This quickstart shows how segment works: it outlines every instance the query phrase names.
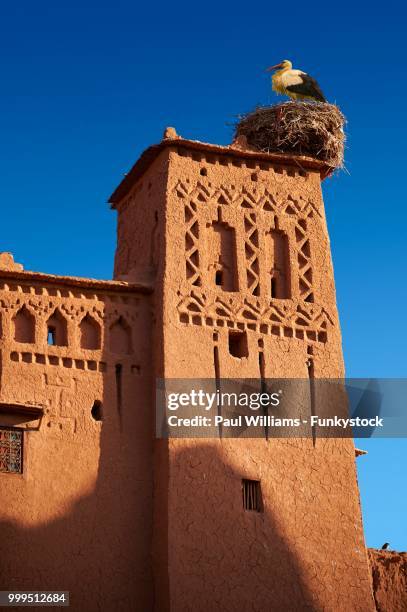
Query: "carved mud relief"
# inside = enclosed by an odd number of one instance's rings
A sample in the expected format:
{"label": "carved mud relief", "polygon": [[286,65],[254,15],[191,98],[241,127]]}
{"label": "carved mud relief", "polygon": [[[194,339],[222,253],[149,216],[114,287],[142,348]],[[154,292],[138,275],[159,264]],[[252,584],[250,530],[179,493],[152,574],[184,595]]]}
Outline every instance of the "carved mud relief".
{"label": "carved mud relief", "polygon": [[43,387],[47,390],[47,394],[49,398],[46,403],[47,407],[45,411],[45,422],[46,426],[51,432],[60,434],[63,432],[75,433],[77,428],[77,419],[75,414],[77,387],[77,381],[72,377],[65,375],[46,373],[43,377]]}
{"label": "carved mud relief", "polygon": [[247,277],[247,288],[250,294],[256,296],[260,296],[260,282],[259,259],[259,235],[256,222],[256,217],[255,213],[246,213],[244,216],[245,244],[246,269]]}
{"label": "carved mud relief", "polygon": [[[234,185],[213,186],[209,183],[205,188],[200,182],[194,184],[178,181],[174,187],[174,193],[183,200],[187,227],[186,242],[187,277],[195,286],[188,295],[181,296],[177,309],[180,322],[185,325],[195,325],[229,329],[236,332],[254,331],[261,334],[320,343],[327,342],[330,327],[335,324],[325,309],[314,304],[313,275],[307,223],[314,215],[321,216],[313,202],[301,196],[297,199],[272,193],[265,187],[256,182],[256,188],[252,190],[244,186],[239,192]],[[235,288],[243,294],[236,295],[229,289],[232,276],[227,276],[231,268],[238,267],[237,252],[237,232],[233,239],[228,225],[221,220],[222,210],[226,207],[242,215],[244,254],[243,264],[246,272],[246,286]],[[213,207],[218,208],[218,220],[213,223],[207,223],[208,239],[204,253],[211,252],[208,264],[209,283],[205,284],[205,294],[202,287],[204,281],[199,268],[199,234],[197,216],[203,204],[208,212]],[[290,226],[294,231],[295,256],[291,259],[288,229],[280,229],[279,217],[285,220],[284,228]],[[268,280],[263,292],[260,283],[261,274]],[[269,229],[260,235],[260,228],[264,222]],[[291,282],[298,283],[300,293],[295,292]],[[237,261],[230,261],[232,251]],[[219,286],[226,292],[219,295]]]}
{"label": "carved mud relief", "polygon": [[265,233],[265,248],[266,270],[268,278],[269,297],[276,299],[287,299],[291,298],[291,291],[290,266],[288,237],[285,233],[278,229],[278,225],[276,221],[276,227]]}
{"label": "carved mud relief", "polygon": [[[125,356],[133,353],[132,327],[138,314],[132,308],[139,303],[139,299],[132,296],[100,292],[91,290],[84,291],[75,287],[55,287],[8,284],[4,283],[0,288],[0,314],[3,325],[1,342],[6,341],[6,349],[2,354],[3,358],[27,368],[33,365],[50,367],[56,373],[61,368],[67,371],[76,372],[79,377],[85,372],[92,374],[105,373],[112,368],[112,360],[116,361],[119,354]],[[101,351],[102,347],[108,351],[107,361],[101,360],[102,354],[88,355],[82,351]],[[137,364],[131,364],[131,374],[140,374],[140,369]],[[58,305],[53,297],[58,297]],[[61,302],[61,298],[67,299]]]}
{"label": "carved mud relief", "polygon": [[295,233],[297,245],[297,251],[299,279],[299,288],[300,296],[305,302],[314,303],[314,296],[312,286],[312,275],[311,256],[309,239],[307,236],[307,223],[305,219],[300,219],[296,225],[295,229]]}
{"label": "carved mud relief", "polygon": [[260,301],[253,298],[243,298],[237,295],[235,298],[223,299],[218,296],[197,294],[194,290],[189,297],[182,298],[177,308],[180,322],[187,325],[195,325],[243,331],[250,330],[261,334],[323,343],[327,342],[327,334],[328,326],[333,324],[332,320],[324,308],[308,304],[299,305],[292,301],[283,303],[277,307],[275,300]]}
{"label": "carved mud relief", "polygon": [[185,205],[184,211],[186,228],[185,237],[186,274],[186,278],[195,286],[200,286],[202,285],[199,256],[199,227],[197,214],[197,207],[195,203],[191,201]]}
{"label": "carved mud relief", "polygon": [[238,281],[236,255],[236,239],[235,230],[226,223],[222,221],[220,209],[219,212],[218,221],[209,226],[209,251],[211,259],[208,270],[213,289],[219,287],[224,291],[231,292],[238,291]]}

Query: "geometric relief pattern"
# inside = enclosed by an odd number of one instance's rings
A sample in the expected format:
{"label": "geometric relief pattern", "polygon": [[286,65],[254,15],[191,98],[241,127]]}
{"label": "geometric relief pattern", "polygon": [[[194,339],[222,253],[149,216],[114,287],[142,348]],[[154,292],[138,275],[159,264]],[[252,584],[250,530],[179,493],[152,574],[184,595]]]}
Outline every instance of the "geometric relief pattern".
{"label": "geometric relief pattern", "polygon": [[312,201],[306,201],[300,197],[300,200],[295,199],[289,195],[282,209],[282,212],[289,215],[294,215],[308,217],[312,217],[314,212],[321,217],[321,214]]}
{"label": "geometric relief pattern", "polygon": [[298,200],[288,196],[288,198],[277,198],[263,185],[256,183],[256,188],[252,191],[246,186],[240,191],[233,186],[222,185],[218,187],[212,186],[205,186],[198,181],[195,186],[185,182],[178,180],[173,190],[178,197],[185,200],[190,200],[199,205],[208,203],[224,205],[233,208],[240,208],[273,213],[278,215],[282,214],[295,215],[306,217],[311,217],[315,212],[319,217],[321,214],[313,202],[300,196]]}
{"label": "geometric relief pattern", "polygon": [[76,404],[77,386],[77,382],[68,375],[52,374],[48,373],[43,375],[43,383],[44,387],[47,391],[46,425],[50,428],[53,433],[61,433],[62,431],[74,434],[77,428],[77,421],[75,408]]}
{"label": "geometric relief pattern", "polygon": [[[329,328],[334,322],[323,308],[314,304],[313,275],[309,240],[307,236],[307,219],[316,215],[321,217],[321,213],[311,199],[300,195],[296,198],[278,193],[271,193],[265,185],[256,181],[252,188],[246,185],[240,190],[233,185],[224,184],[219,186],[178,180],[172,190],[182,200],[185,207],[187,271],[188,277],[196,287],[189,296],[184,296],[178,304],[179,319],[184,324],[230,328],[240,330],[251,330],[280,337],[290,337],[323,343],[327,342]],[[202,279],[199,269],[199,234],[197,214],[201,206],[213,205],[242,211],[244,219],[244,250],[247,284],[246,296],[225,297],[210,289],[202,290]],[[274,217],[285,216],[291,217],[294,225],[298,270],[299,300],[285,301],[277,307],[276,299],[260,298],[260,270],[261,255],[257,215]]]}
{"label": "geometric relief pattern", "polygon": [[22,473],[22,463],[23,441],[23,433],[21,430],[11,429],[6,429],[0,428],[0,472],[7,473]]}
{"label": "geometric relief pattern", "polygon": [[327,343],[328,333],[328,326],[332,321],[324,309],[307,303],[299,304],[289,302],[277,307],[274,300],[268,300],[261,303],[253,299],[247,298],[242,301],[237,297],[224,300],[214,293],[210,296],[193,291],[190,296],[182,298],[177,307],[180,323],[221,328],[222,327],[239,330],[251,330],[261,334],[294,338],[316,342]]}
{"label": "geometric relief pattern", "polygon": [[89,360],[78,358],[58,356],[54,354],[50,355],[41,353],[10,351],[10,361],[17,362],[24,364],[36,364],[50,366],[55,366],[86,371],[92,373],[97,371],[102,372],[106,372],[107,368],[107,363],[101,361]]}
{"label": "geometric relief pattern", "polygon": [[199,267],[199,251],[198,247],[199,241],[199,227],[196,213],[197,209],[196,204],[192,201],[185,204],[185,222],[186,226],[185,239],[186,274],[187,279],[195,286],[201,286],[201,275]]}
{"label": "geometric relief pattern", "polygon": [[[5,326],[3,317],[3,326],[2,333],[9,341],[15,342],[15,325],[18,315],[25,310],[36,320],[35,325],[44,331],[40,340],[41,346],[46,339],[46,326],[57,311],[65,325],[68,320],[73,323],[72,329],[78,340],[78,349],[101,350],[101,330],[121,318],[131,326],[137,315],[134,306],[138,306],[139,298],[120,294],[105,295],[104,292],[93,293],[74,293],[69,290],[69,295],[62,295],[62,290],[53,290],[52,296],[49,288],[46,295],[39,292],[46,288],[38,287],[23,286],[24,291],[12,285],[0,287],[0,309],[3,313],[10,313],[9,325]],[[45,363],[42,359],[43,355],[39,355],[33,346],[30,352],[25,349],[20,353],[23,357],[22,361],[31,362],[30,355],[39,356],[38,363]],[[84,330],[84,323],[88,323],[92,328],[92,339],[88,337],[86,346],[80,346]],[[54,349],[50,358],[50,365],[56,365],[52,362],[57,359]],[[58,307],[54,300],[56,291],[58,291]],[[84,299],[89,299],[88,305],[84,305]],[[83,359],[79,352],[78,359]],[[66,357],[67,362],[73,360]],[[89,369],[93,369],[93,362]],[[66,298],[61,302],[61,297]],[[31,339],[27,337],[23,339]]]}
{"label": "geometric relief pattern", "polygon": [[251,295],[258,296],[260,292],[260,279],[259,256],[259,239],[255,213],[246,213],[244,216],[245,242],[245,252],[247,271],[247,289]]}
{"label": "geometric relief pattern", "polygon": [[299,278],[299,285],[300,297],[306,302],[314,302],[314,297],[312,287],[312,276],[311,257],[309,240],[306,234],[307,225],[305,219],[300,219],[296,225],[295,230],[295,234],[297,245],[297,254]]}

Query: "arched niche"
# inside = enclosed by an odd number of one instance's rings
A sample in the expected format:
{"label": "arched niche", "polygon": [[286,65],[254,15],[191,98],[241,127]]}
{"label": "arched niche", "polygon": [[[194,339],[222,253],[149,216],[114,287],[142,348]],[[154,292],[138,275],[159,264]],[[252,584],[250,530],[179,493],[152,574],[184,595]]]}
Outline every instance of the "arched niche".
{"label": "arched niche", "polygon": [[67,346],[67,322],[65,318],[57,308],[49,318],[46,324],[47,330],[47,344],[57,346]]}
{"label": "arched niche", "polygon": [[82,349],[96,350],[100,349],[101,343],[101,329],[99,324],[91,315],[87,314],[82,320],[79,327],[80,329],[80,345]]}
{"label": "arched niche", "polygon": [[27,343],[35,343],[35,319],[34,315],[30,312],[26,306],[22,306],[19,310],[14,317],[13,321],[14,325],[14,338],[16,342]]}
{"label": "arched niche", "polygon": [[123,317],[119,317],[111,326],[109,332],[109,348],[111,352],[118,354],[129,354],[132,352],[131,329],[130,327]]}

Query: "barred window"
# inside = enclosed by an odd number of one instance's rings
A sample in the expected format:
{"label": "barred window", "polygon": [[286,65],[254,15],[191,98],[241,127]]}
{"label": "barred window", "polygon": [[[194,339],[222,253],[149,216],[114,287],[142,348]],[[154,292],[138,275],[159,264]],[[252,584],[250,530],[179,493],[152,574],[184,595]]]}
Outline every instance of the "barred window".
{"label": "barred window", "polygon": [[0,472],[5,473],[22,473],[23,434],[23,430],[0,428]]}
{"label": "barred window", "polygon": [[261,490],[260,481],[251,480],[243,479],[242,484],[243,506],[246,511],[262,512],[263,510],[262,495]]}

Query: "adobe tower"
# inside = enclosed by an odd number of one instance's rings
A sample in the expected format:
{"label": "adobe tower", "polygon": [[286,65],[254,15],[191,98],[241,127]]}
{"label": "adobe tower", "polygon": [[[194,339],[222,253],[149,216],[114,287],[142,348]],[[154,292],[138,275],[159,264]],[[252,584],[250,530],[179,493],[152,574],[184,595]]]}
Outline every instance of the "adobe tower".
{"label": "adobe tower", "polygon": [[314,610],[371,612],[374,608],[360,509],[352,439],[287,438],[283,439],[156,439],[154,433],[156,379],[249,378],[254,379],[343,377],[343,363],[330,250],[320,184],[330,169],[315,159],[251,151],[238,142],[226,147],[185,140],[169,128],[160,144],[148,148],[110,198],[118,214],[118,237],[114,281],[52,275],[24,270],[8,253],[0,254],[0,590],[70,590],[70,609],[76,612],[122,611],[129,612],[224,612]]}
{"label": "adobe tower", "polygon": [[[154,284],[154,369],[156,378],[342,378],[344,371],[333,272],[320,182],[330,169],[316,159],[255,152],[236,144],[224,147],[181,139],[169,128],[161,144],[147,149],[110,199],[118,214],[118,245],[115,263],[115,279]],[[354,445],[351,439],[218,439],[156,439],[154,457],[153,574],[155,578],[155,610],[209,610],[336,610],[369,611],[374,609],[357,486]],[[255,495],[258,508],[248,505],[244,495]]]}

